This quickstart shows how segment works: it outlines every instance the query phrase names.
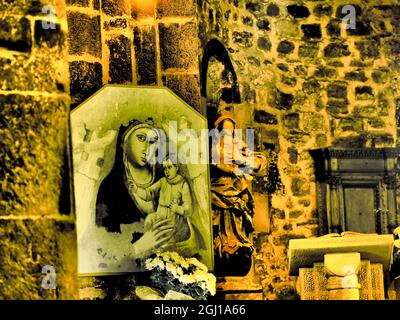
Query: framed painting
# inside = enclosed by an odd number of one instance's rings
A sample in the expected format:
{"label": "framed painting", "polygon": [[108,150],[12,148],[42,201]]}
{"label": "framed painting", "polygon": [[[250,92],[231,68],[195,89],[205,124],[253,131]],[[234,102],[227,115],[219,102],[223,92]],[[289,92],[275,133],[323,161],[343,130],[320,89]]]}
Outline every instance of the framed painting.
{"label": "framed painting", "polygon": [[71,112],[74,193],[77,219],[79,275],[101,275],[143,271],[143,261],[154,253],[166,251],[178,252],[182,257],[196,257],[213,271],[212,232],[208,159],[208,139],[207,120],[167,88],[155,87],[139,87],[119,85],[107,85]]}

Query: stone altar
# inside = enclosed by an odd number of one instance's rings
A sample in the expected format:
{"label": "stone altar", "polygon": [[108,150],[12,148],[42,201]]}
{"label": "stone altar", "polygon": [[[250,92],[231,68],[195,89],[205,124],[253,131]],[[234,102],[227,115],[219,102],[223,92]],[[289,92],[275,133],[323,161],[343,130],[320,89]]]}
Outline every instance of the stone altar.
{"label": "stone altar", "polygon": [[290,240],[288,253],[289,257],[289,269],[290,275],[298,275],[297,287],[302,300],[381,300],[385,298],[384,293],[383,270],[388,271],[392,263],[394,239],[392,235],[378,235],[374,234],[358,235],[353,235],[347,236],[334,236],[330,235],[318,238]]}

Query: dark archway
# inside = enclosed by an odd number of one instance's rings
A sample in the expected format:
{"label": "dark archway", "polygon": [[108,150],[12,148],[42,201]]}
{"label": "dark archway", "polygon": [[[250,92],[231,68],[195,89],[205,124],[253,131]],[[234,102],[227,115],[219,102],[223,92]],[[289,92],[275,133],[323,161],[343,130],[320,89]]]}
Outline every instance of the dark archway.
{"label": "dark archway", "polygon": [[237,76],[227,50],[221,42],[216,39],[211,39],[204,48],[204,51],[201,68],[201,94],[207,101],[207,116],[210,124],[213,124],[217,116],[219,103],[223,101],[227,103],[240,103],[241,101]]}

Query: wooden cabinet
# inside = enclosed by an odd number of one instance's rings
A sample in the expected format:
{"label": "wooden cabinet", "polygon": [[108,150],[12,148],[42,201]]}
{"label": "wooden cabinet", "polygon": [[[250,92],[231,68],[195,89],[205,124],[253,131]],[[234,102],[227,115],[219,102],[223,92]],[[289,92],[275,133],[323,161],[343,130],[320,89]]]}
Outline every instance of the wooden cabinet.
{"label": "wooden cabinet", "polygon": [[399,223],[399,217],[396,207],[396,188],[397,158],[400,150],[396,148],[342,149],[327,148],[312,152],[315,162],[316,168],[318,195],[318,212],[320,229],[318,233],[323,234],[335,232],[351,231],[367,233],[390,233]]}

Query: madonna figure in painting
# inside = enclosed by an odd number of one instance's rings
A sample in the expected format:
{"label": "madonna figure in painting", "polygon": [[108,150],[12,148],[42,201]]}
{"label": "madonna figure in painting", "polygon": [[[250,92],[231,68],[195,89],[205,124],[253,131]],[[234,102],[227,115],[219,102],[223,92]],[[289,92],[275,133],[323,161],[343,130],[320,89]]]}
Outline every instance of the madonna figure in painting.
{"label": "madonna figure in painting", "polygon": [[[166,215],[162,216],[153,223],[144,224],[146,217],[156,214],[160,196],[159,192],[153,192],[151,197],[143,196],[143,190],[161,190],[157,186],[164,180],[162,166],[155,161],[161,143],[165,143],[162,139],[166,134],[149,122],[132,120],[127,127],[121,126],[118,135],[116,156],[113,168],[106,178],[102,182],[97,195],[96,208],[96,226],[105,228],[109,232],[125,234],[132,245],[131,250],[131,256],[135,258],[146,258],[154,252],[161,251],[171,247],[171,241],[180,239],[176,246],[182,255],[191,256],[197,252],[197,238],[194,231],[180,237],[176,235],[176,230],[172,218]],[[170,204],[161,204],[165,206],[177,207],[176,200],[172,199]],[[190,197],[187,190],[185,194],[186,198]]]}

